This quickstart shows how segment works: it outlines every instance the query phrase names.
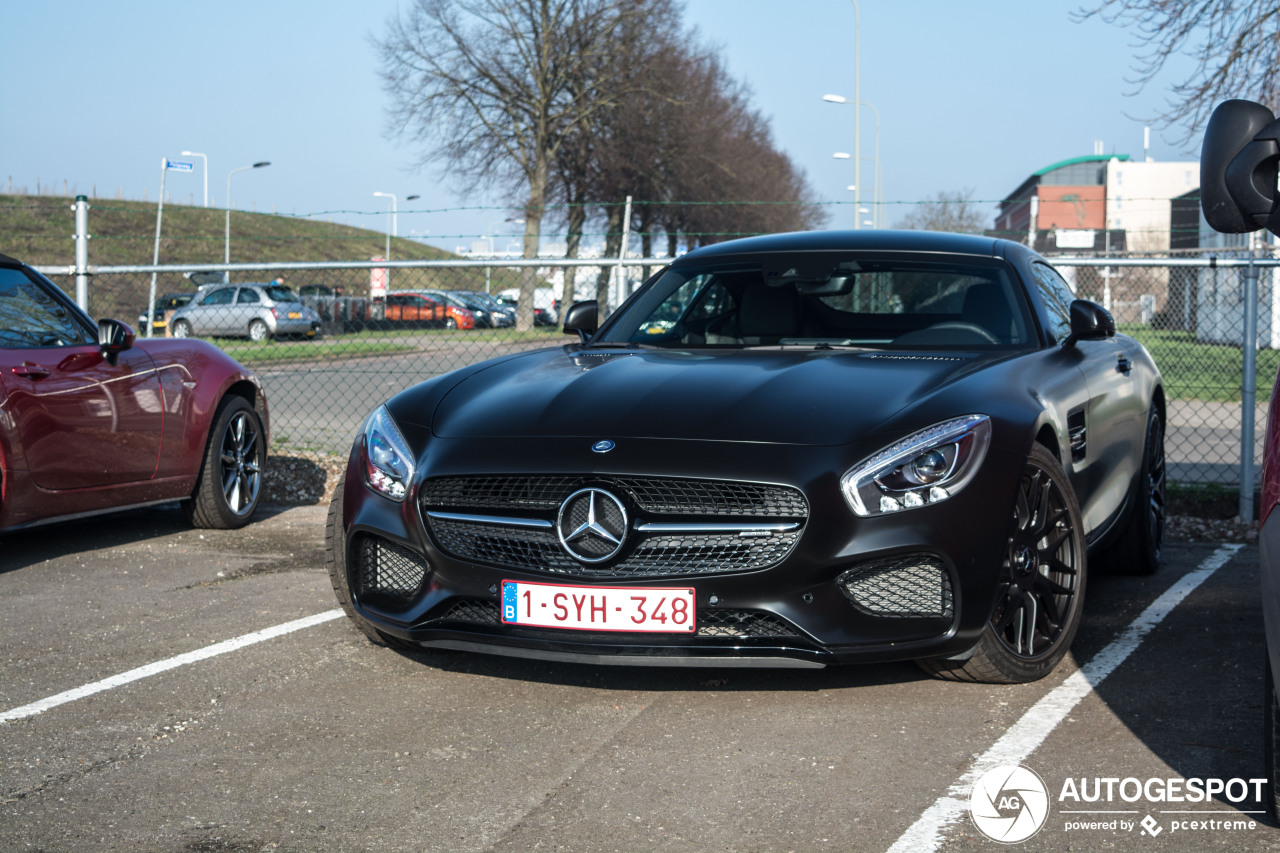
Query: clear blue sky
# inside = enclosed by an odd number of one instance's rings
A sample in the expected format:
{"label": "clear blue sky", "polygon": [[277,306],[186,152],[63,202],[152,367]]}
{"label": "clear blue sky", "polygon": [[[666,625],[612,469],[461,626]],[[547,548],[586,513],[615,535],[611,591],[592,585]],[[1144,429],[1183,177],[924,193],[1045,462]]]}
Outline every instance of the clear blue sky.
{"label": "clear blue sky", "polygon": [[[190,149],[208,154],[210,195],[223,206],[229,170],[263,159],[272,166],[234,176],[231,192],[236,208],[308,215],[379,229],[386,228],[387,200],[371,195],[377,190],[399,195],[399,235],[428,234],[427,240],[448,249],[469,242],[509,216],[500,198],[460,197],[445,175],[408,171],[414,151],[384,136],[384,97],[370,40],[407,1],[225,0],[216,4],[83,0],[41,0],[0,6],[0,30],[7,35],[0,56],[0,109],[7,131],[0,136],[0,192],[40,184],[100,198],[156,199],[162,159]],[[1096,139],[1110,152],[1142,156],[1144,116],[1162,108],[1166,88],[1155,84],[1132,98],[1133,33],[1098,21],[1072,23],[1073,3],[1054,0],[917,1],[861,0],[861,95],[881,112],[881,171],[886,202],[915,202],[945,191],[973,188],[975,199],[997,201],[1038,168],[1092,151]],[[776,144],[804,170],[819,198],[846,203],[832,209],[836,228],[852,224],[852,163],[831,158],[834,151],[853,151],[853,109],[822,102],[823,93],[854,96],[853,3],[843,0],[687,0],[686,21],[720,49],[733,75],[750,83],[756,107],[771,119]],[[1151,156],[1158,160],[1194,160],[1200,140],[1179,147],[1176,134],[1153,129]],[[202,174],[168,173],[167,186],[174,203],[201,202]],[[864,108],[862,154],[870,159],[874,146],[874,114]],[[862,182],[869,195],[874,164],[865,159]],[[904,214],[901,206],[888,208],[889,223]]]}

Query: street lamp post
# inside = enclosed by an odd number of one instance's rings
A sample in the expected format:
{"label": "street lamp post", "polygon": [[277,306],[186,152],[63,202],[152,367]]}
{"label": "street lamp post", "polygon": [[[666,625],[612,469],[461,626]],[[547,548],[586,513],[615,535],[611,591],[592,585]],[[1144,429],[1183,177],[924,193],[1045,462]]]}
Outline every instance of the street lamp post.
{"label": "street lamp post", "polygon": [[[872,104],[865,102],[858,102],[858,106],[871,108],[875,116],[875,135],[874,168],[875,172],[873,198],[876,207],[874,217],[874,224],[879,228],[881,219],[880,206],[882,201],[881,192],[880,137],[880,120],[878,109]],[[839,95],[830,94],[822,96],[825,102],[840,104],[854,104],[848,99]],[[852,188],[855,193],[855,209],[860,210],[859,198],[860,194],[859,189],[861,185],[858,176],[858,164],[855,163],[855,183]],[[832,155],[838,159],[849,159],[851,155],[839,153]],[[860,213],[855,215],[857,222],[861,220]],[[858,149],[857,140],[855,140],[855,153]],[[860,109],[856,109],[855,114],[860,114]]]}
{"label": "street lamp post", "polygon": [[[272,164],[268,161],[260,161],[247,166],[234,168],[228,173],[227,184],[226,208],[224,234],[224,263],[229,263],[230,223],[231,201],[231,177],[236,173],[252,169],[263,168]],[[226,273],[226,280],[229,280],[229,273]]]}
{"label": "street lamp post", "polygon": [[203,206],[207,209],[209,205],[208,188],[208,163],[206,154],[185,150],[181,152],[182,156],[202,157],[203,163]]}
{"label": "street lamp post", "polygon": [[[372,194],[376,197],[383,197],[390,198],[391,204],[389,211],[389,218],[390,228],[387,235],[384,260],[390,260],[390,244],[392,236],[397,236],[397,197],[395,194],[376,191]],[[406,202],[420,198],[420,194],[406,196]]]}
{"label": "street lamp post", "polygon": [[[525,219],[515,218],[507,218],[499,222],[490,222],[488,230],[488,235],[490,253],[491,257],[496,258],[497,254],[494,230],[496,226],[503,223],[510,223],[522,225],[525,223]],[[486,266],[485,270],[486,278],[486,293],[491,293],[491,267]]]}

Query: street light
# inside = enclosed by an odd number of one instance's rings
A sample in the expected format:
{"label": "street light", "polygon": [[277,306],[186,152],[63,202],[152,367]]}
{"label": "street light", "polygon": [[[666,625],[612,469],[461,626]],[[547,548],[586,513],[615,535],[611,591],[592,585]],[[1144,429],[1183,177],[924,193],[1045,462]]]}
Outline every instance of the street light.
{"label": "street light", "polygon": [[[499,222],[490,222],[488,229],[488,235],[490,254],[493,258],[497,256],[496,243],[494,237],[495,226],[504,223],[510,223],[522,225],[525,224],[525,219],[509,217]],[[491,293],[491,267],[486,266],[485,270],[486,278],[486,293]]]}
{"label": "street light", "polygon": [[[268,161],[260,161],[247,166],[234,168],[228,173],[227,184],[226,209],[224,235],[224,263],[229,263],[230,222],[231,202],[231,176],[239,172],[266,167],[272,164]],[[225,279],[229,281],[229,271]]]}
{"label": "street light", "polygon": [[[876,223],[880,221],[882,198],[880,156],[880,120],[878,109],[872,104],[865,102],[858,102],[861,106],[871,108],[875,116],[875,139],[874,166],[875,170],[873,200],[877,204],[875,217]],[[823,101],[831,103],[853,105],[851,101],[843,96],[832,94],[823,95]],[[860,202],[860,194],[856,188],[861,186],[858,166],[855,162],[855,183],[852,187],[855,192],[855,206]],[[850,155],[846,153],[835,153],[834,157],[838,159],[849,159]],[[858,140],[855,138],[855,152],[858,152]],[[860,109],[855,109],[855,116],[860,115]],[[857,124],[855,120],[855,135],[857,131]],[[855,224],[861,218],[855,217]],[[853,157],[856,161],[857,154]]]}
{"label": "street light", "polygon": [[[391,199],[391,206],[389,210],[390,229],[387,236],[385,254],[384,260],[390,260],[390,245],[391,237],[396,235],[397,227],[397,197],[395,194],[376,191],[372,194],[376,197],[385,197]],[[420,198],[420,194],[406,196],[406,202]]]}
{"label": "street light", "polygon": [[202,157],[203,163],[203,206],[207,208],[209,206],[208,187],[208,169],[207,154],[185,150],[181,152],[182,156]]}
{"label": "street light", "polygon": [[[860,92],[860,8],[857,0],[852,0],[855,12],[854,69],[854,104],[861,103]],[[862,183],[860,177],[860,110],[855,110],[855,128],[854,132],[855,142],[853,157],[855,167],[854,198],[855,206],[860,203],[860,188]],[[839,103],[844,103],[845,99],[839,96],[830,95],[824,96],[824,100]],[[855,215],[855,229],[860,228],[862,217]]]}

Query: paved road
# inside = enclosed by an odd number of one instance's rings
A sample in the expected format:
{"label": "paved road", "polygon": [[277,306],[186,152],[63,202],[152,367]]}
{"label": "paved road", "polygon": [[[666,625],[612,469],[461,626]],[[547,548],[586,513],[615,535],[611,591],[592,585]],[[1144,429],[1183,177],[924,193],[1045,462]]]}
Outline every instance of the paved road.
{"label": "paved road", "polygon": [[[1212,544],[1174,544],[1155,578],[1094,577],[1073,660],[1044,682],[1011,688],[932,681],[908,663],[809,672],[655,671],[549,664],[446,653],[403,654],[371,646],[343,619],[328,619],[335,605],[322,564],[323,507],[272,509],[242,533],[188,530],[176,509],[152,510],[8,537],[0,542],[1,713],[97,683],[99,690],[0,724],[0,849],[206,851],[530,851],[791,851],[1004,850],[1259,851],[1280,848],[1280,833],[1261,821],[1255,798],[1192,805],[1145,799],[1092,803],[1060,799],[1068,779],[1092,792],[1100,779],[1158,780],[1153,794],[1192,779],[1250,780],[1261,777],[1262,639],[1254,547],[1231,551]],[[1030,840],[1007,848],[981,836],[967,810],[949,807],[948,791],[994,754],[1011,756],[1041,776],[1051,801],[1045,827]],[[1168,613],[1122,656],[1127,629],[1152,604]],[[1246,829],[1176,829],[1190,821],[1243,821]],[[1123,819],[1136,828],[1066,828]],[[114,686],[101,681],[132,670],[136,679]],[[271,638],[255,633],[282,624],[295,629]],[[323,621],[299,628],[293,620],[319,614]],[[1080,663],[1097,683],[1092,688],[1076,674]],[[1142,834],[1145,816],[1159,835]]]}

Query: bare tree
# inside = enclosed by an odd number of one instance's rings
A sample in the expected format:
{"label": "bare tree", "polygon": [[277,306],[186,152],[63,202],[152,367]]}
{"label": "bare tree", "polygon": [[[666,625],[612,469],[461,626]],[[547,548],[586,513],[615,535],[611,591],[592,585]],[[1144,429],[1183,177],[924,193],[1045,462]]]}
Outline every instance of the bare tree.
{"label": "bare tree", "polygon": [[1140,53],[1136,58],[1134,82],[1140,91],[1163,70],[1170,57],[1186,55],[1195,60],[1194,70],[1184,79],[1169,86],[1167,109],[1149,118],[1167,126],[1183,126],[1185,143],[1204,127],[1211,111],[1220,101],[1234,97],[1259,101],[1274,110],[1280,109],[1280,4],[1273,0],[1103,0],[1080,9],[1075,16],[1079,22],[1096,16],[1106,22],[1133,28]]}
{"label": "bare tree", "polygon": [[[619,23],[644,12],[640,0],[418,0],[402,17],[398,12],[388,23],[386,37],[376,42],[381,58],[384,88],[391,98],[388,132],[426,145],[418,164],[437,163],[468,189],[519,179],[528,191],[524,205],[524,258],[536,258],[554,159],[565,139],[617,96],[611,81],[626,69],[619,63],[602,62],[611,52]],[[535,271],[529,268],[522,276],[517,328],[532,329]]]}
{"label": "bare tree", "polygon": [[960,191],[940,191],[934,198],[918,204],[915,209],[895,223],[896,228],[914,230],[924,230],[957,233],[982,233],[988,218],[972,198],[974,191],[971,187]]}

